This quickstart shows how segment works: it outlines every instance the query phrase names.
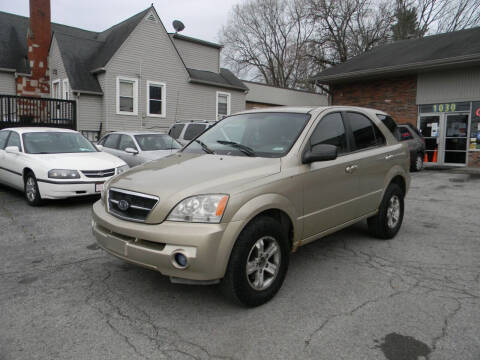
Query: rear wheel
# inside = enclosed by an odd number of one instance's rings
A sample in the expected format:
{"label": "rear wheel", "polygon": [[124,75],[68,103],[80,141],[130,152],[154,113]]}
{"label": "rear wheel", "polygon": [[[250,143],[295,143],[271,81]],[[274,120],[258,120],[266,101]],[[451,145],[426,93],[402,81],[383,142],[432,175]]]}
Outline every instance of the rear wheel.
{"label": "rear wheel", "polygon": [[235,301],[249,307],[258,306],[267,302],[278,292],[284,280],[288,268],[289,252],[288,239],[280,223],[274,219],[266,216],[254,220],[242,231],[233,248],[226,274],[222,282],[222,289],[226,296]]}
{"label": "rear wheel", "polygon": [[424,163],[423,161],[423,157],[421,153],[420,153],[418,154],[417,154],[413,164],[412,165],[412,169],[410,170],[417,172],[422,170],[423,168]]}
{"label": "rear wheel", "polygon": [[383,239],[391,239],[397,234],[402,224],[404,212],[404,194],[398,184],[391,183],[386,190],[378,211],[376,215],[367,219],[368,226],[369,230],[375,237]]}
{"label": "rear wheel", "polygon": [[37,206],[41,205],[42,201],[38,186],[38,184],[35,176],[32,172],[28,172],[25,177],[24,188],[25,197],[28,204],[32,206]]}

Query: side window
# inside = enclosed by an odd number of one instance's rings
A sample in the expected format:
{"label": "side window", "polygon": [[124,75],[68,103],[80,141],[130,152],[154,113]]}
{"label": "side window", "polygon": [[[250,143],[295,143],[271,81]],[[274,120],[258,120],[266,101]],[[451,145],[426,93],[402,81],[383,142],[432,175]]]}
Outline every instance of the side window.
{"label": "side window", "polygon": [[22,151],[20,137],[16,132],[12,131],[11,132],[10,136],[6,145],[6,147],[12,146],[16,146],[18,147],[20,151]]}
{"label": "side window", "polygon": [[183,124],[176,124],[170,129],[169,134],[169,135],[175,139],[178,139],[185,125]]}
{"label": "side window", "polygon": [[206,124],[189,124],[185,132],[184,137],[185,140],[191,140],[200,134],[205,130],[206,126]]}
{"label": "side window", "polygon": [[318,124],[311,136],[310,141],[313,150],[316,146],[320,144],[328,144],[337,146],[338,154],[346,153],[348,150],[346,133],[341,114],[339,113],[332,113],[326,115]]}
{"label": "side window", "polygon": [[349,123],[353,136],[355,143],[356,150],[365,149],[377,145],[377,141],[375,135],[375,129],[370,119],[369,119],[364,115],[359,113],[347,112],[347,120]]}
{"label": "side window", "polygon": [[401,136],[401,141],[409,140],[413,139],[413,137],[411,133],[407,127],[401,126],[400,128],[399,126],[400,138]]}
{"label": "side window", "polygon": [[3,150],[6,146],[6,142],[8,137],[9,131],[0,131],[0,149],[2,149]]}
{"label": "side window", "polygon": [[119,145],[119,150],[125,151],[126,148],[130,148],[137,149],[137,148],[131,136],[127,135],[121,135],[121,137]]}
{"label": "side window", "polygon": [[118,143],[120,136],[121,135],[115,134],[110,134],[112,135],[108,135],[103,144],[104,147],[115,149],[117,148]]}

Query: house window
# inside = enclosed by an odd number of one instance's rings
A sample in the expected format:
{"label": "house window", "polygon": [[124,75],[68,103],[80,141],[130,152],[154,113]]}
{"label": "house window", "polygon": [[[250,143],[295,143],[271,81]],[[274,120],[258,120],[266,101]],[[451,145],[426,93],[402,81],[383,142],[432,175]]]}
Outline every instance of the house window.
{"label": "house window", "polygon": [[68,79],[64,79],[63,82],[62,86],[63,90],[62,95],[62,99],[69,100],[69,96],[70,90],[69,83]]}
{"label": "house window", "polygon": [[231,101],[231,94],[229,93],[221,92],[217,92],[217,109],[216,114],[217,120],[220,120],[229,115],[230,115]]}
{"label": "house window", "polygon": [[117,77],[117,114],[126,115],[137,115],[138,105],[138,80],[133,78]]}
{"label": "house window", "polygon": [[60,80],[58,79],[53,81],[52,82],[51,93],[51,97],[54,98],[61,98],[60,85]]}
{"label": "house window", "polygon": [[166,84],[158,82],[147,81],[147,112],[148,116],[161,117],[166,117]]}

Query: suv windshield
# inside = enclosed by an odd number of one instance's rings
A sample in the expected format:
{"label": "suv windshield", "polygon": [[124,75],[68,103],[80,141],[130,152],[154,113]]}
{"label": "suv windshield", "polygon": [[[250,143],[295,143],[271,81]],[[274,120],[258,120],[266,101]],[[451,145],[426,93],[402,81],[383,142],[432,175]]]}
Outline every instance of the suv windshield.
{"label": "suv windshield", "polygon": [[180,149],[181,145],[175,140],[171,136],[163,134],[145,134],[141,135],[135,135],[136,140],[143,152],[144,151],[167,150],[174,149]]}
{"label": "suv windshield", "polygon": [[310,118],[310,114],[296,113],[250,113],[231,116],[222,120],[212,127],[207,130],[184,149],[183,152],[208,153],[212,152],[218,154],[251,156],[270,157],[281,157],[288,153]]}
{"label": "suv windshield", "polygon": [[24,145],[26,153],[37,154],[73,153],[94,152],[98,152],[95,148],[88,140],[78,133],[62,132],[32,132],[30,133],[24,133],[23,136]]}

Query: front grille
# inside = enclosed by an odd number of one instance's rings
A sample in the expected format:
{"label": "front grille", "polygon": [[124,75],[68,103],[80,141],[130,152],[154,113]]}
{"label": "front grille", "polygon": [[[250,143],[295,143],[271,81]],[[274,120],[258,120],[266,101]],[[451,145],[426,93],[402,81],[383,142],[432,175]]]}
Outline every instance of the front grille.
{"label": "front grille", "polygon": [[110,177],[114,175],[115,174],[115,170],[113,167],[112,169],[100,170],[81,170],[82,174],[87,177],[90,178],[99,178]]}
{"label": "front grille", "polygon": [[112,188],[108,192],[108,211],[113,215],[122,219],[139,222],[144,222],[152,210],[159,201],[159,197],[125,190]]}

